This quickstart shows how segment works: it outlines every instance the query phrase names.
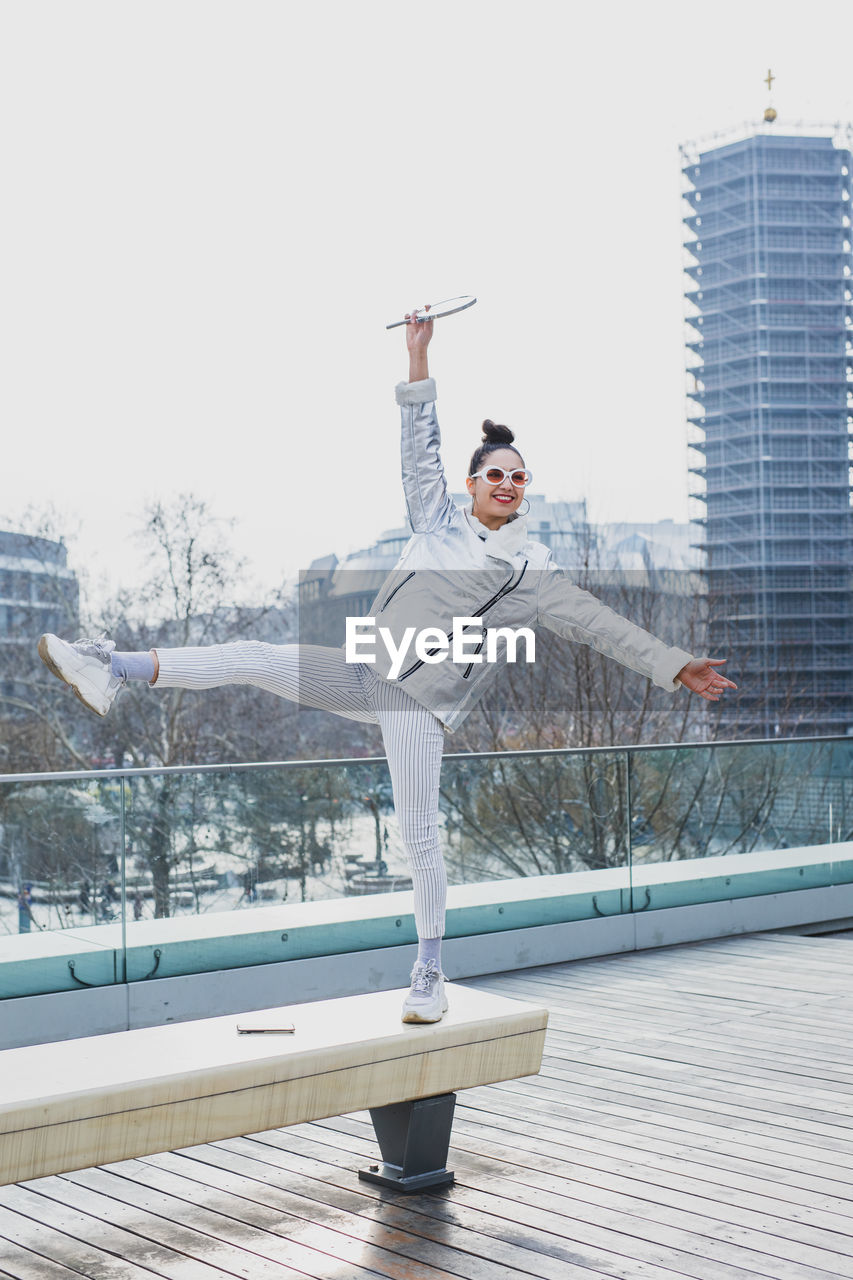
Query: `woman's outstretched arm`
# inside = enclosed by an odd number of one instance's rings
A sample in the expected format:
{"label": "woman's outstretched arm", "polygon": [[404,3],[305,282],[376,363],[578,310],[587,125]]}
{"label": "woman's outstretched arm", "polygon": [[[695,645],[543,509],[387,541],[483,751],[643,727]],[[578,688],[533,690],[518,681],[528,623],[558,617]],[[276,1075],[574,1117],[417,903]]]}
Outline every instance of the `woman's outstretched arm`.
{"label": "woman's outstretched arm", "polygon": [[565,569],[556,568],[540,574],[537,606],[539,622],[565,638],[584,643],[646,676],[660,687],[673,692],[681,685],[709,701],[717,701],[725,690],[737,688],[735,684],[716,669],[726,660],[694,656],[679,647],[668,645],[611,609],[590,593],[575,585]]}

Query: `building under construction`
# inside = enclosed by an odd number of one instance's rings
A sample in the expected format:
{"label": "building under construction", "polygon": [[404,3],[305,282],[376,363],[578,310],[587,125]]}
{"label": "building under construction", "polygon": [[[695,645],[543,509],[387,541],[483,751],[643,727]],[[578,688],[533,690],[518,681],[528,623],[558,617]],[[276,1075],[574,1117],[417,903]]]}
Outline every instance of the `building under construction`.
{"label": "building under construction", "polygon": [[853,732],[853,540],[849,443],[853,413],[853,302],[851,274],[851,131],[842,129],[775,132],[775,111],[768,109],[765,126],[730,140],[682,149],[689,236],[687,274],[691,469],[707,577],[711,647],[729,656],[729,673],[741,687],[737,696],[720,708],[721,726],[745,735]]}

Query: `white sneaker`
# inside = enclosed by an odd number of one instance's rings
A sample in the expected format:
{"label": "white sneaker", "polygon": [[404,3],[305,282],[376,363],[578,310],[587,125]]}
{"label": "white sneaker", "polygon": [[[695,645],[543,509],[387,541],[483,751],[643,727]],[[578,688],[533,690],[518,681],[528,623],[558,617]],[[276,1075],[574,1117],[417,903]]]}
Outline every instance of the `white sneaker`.
{"label": "white sneaker", "polygon": [[51,634],[44,634],[38,642],[38,653],[51,672],[66,684],[71,686],[75,694],[90,710],[103,717],[107,714],[123,682],[112,674],[110,655],[116,644],[104,635],[93,639],[80,639],[71,644]]}
{"label": "white sneaker", "polygon": [[445,978],[433,959],[426,962],[417,961],[412,971],[410,990],[403,1004],[402,1013],[402,1021],[408,1023],[430,1023],[439,1021],[449,1007],[444,987]]}

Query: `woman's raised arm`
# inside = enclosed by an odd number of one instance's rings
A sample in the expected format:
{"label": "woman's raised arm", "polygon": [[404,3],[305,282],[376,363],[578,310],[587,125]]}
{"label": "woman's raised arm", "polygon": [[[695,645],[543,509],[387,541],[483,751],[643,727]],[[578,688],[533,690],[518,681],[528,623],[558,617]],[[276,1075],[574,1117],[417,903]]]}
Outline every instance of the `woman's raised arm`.
{"label": "woman's raised arm", "polygon": [[396,398],[402,412],[401,456],[403,486],[410,523],[415,533],[431,532],[451,519],[455,507],[449,496],[440,455],[440,434],[435,408],[435,386],[428,372],[427,348],[432,336],[433,320],[416,321],[409,312],[405,333],[409,357],[409,382],[397,384]]}
{"label": "woman's raised arm", "polygon": [[[416,309],[406,315],[406,339],[409,356],[409,382],[423,381],[429,377],[427,349],[433,334],[434,320],[420,321],[414,319]],[[425,310],[429,309],[428,304]]]}

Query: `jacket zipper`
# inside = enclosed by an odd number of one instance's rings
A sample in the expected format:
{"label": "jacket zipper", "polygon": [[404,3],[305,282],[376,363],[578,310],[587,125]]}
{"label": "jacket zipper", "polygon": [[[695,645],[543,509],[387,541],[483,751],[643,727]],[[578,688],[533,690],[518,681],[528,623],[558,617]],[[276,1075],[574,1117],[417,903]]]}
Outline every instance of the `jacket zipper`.
{"label": "jacket zipper", "polygon": [[[480,617],[491,607],[501,599],[516,589],[520,584],[526,571],[528,561],[525,561],[518,578],[516,582],[512,585],[512,574],[508,583],[484,606],[475,614],[470,616]],[[462,675],[463,680],[469,677],[474,665],[473,660],[465,670]],[[479,653],[483,645],[483,639],[482,639],[474,652]]]}
{"label": "jacket zipper", "polygon": [[[514,569],[507,581],[496,594],[469,616],[479,618],[494,605],[505,596],[509,594],[519,586],[524,576],[529,561],[525,561],[522,567],[517,580],[513,583]],[[424,665],[423,659],[419,659],[396,679],[398,683],[406,678]],[[468,679],[475,663],[472,661],[462,674],[462,679]],[[483,643],[482,639],[475,652],[479,653]],[[452,630],[446,634],[449,642],[452,637]]]}
{"label": "jacket zipper", "polygon": [[380,609],[380,613],[384,611],[397,593],[411,578],[415,576],[415,571],[411,571],[391,592],[382,605]]}

